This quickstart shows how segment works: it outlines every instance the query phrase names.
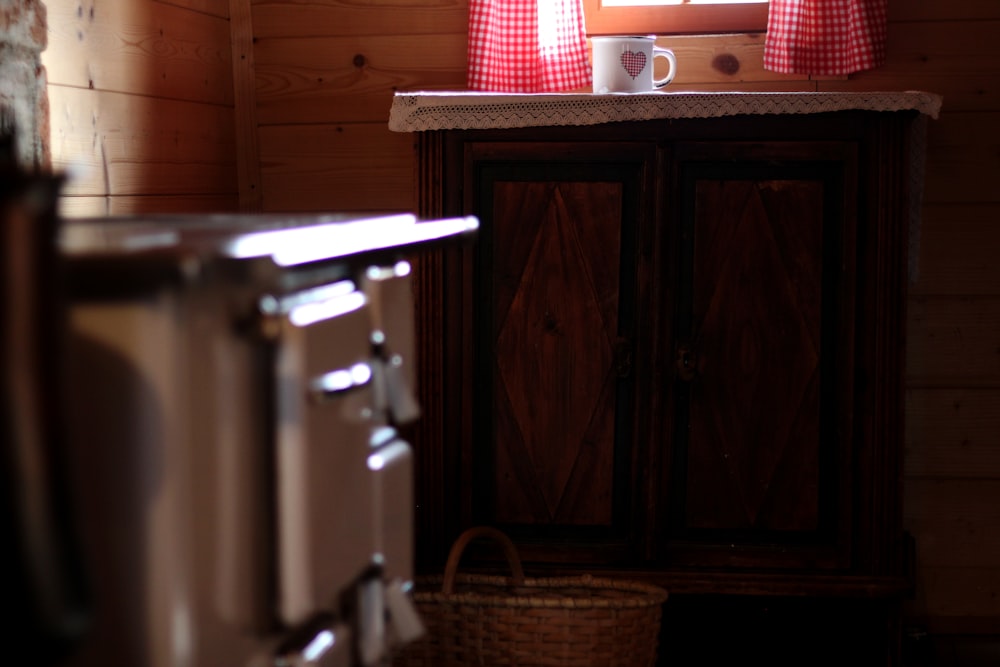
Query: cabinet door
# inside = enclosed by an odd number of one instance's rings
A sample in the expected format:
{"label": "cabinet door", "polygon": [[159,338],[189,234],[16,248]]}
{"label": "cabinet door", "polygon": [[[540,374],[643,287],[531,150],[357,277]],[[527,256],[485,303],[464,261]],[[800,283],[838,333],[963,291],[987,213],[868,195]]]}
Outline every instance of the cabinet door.
{"label": "cabinet door", "polygon": [[498,525],[517,539],[524,558],[543,561],[618,562],[630,558],[636,551],[636,457],[634,431],[636,331],[644,292],[636,276],[649,259],[643,251],[651,213],[646,201],[652,176],[652,147],[626,144],[567,144],[536,142],[530,144],[476,143],[466,147],[466,196],[481,225],[475,265],[474,350],[470,350],[474,379],[465,400],[475,417],[466,451],[472,466],[472,521]]}
{"label": "cabinet door", "polygon": [[822,569],[843,568],[849,565],[852,497],[852,335],[855,296],[853,288],[856,211],[856,149],[850,142],[679,143],[675,155],[678,279],[675,319],[674,427],[670,435],[663,541],[664,556],[674,564]]}

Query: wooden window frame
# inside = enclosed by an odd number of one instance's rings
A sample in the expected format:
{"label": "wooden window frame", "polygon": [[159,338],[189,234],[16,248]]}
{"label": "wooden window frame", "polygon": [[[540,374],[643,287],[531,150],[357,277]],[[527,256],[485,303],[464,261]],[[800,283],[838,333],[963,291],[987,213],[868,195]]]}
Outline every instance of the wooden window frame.
{"label": "wooden window frame", "polygon": [[601,0],[583,0],[588,35],[624,34],[712,34],[765,32],[767,23],[768,3],[743,4],[689,4],[650,6],[603,6]]}

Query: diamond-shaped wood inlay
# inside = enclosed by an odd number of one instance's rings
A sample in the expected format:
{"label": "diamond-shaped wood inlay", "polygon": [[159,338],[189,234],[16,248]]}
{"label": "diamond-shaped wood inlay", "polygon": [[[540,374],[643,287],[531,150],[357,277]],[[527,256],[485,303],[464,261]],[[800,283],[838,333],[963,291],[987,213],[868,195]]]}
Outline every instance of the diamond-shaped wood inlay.
{"label": "diamond-shaped wood inlay", "polygon": [[[594,210],[608,209],[608,216],[620,215],[621,206],[617,184],[569,183],[497,184],[498,207],[515,207],[533,227],[516,231],[509,240],[498,240],[493,263],[497,297],[494,310],[496,375],[494,393],[497,496],[495,501],[498,519],[540,523],[606,523],[610,521],[614,432],[614,338],[617,325],[617,238],[608,239],[606,230],[580,226],[583,220],[601,220]],[[507,252],[507,244],[520,245],[522,252]]]}
{"label": "diamond-shaped wood inlay", "polygon": [[[822,185],[811,181],[749,181],[707,182],[699,185],[699,232],[695,242],[695,276],[694,311],[700,376],[692,391],[690,420],[689,481],[700,486],[689,488],[688,526],[705,528],[741,526],[758,529],[815,529],[817,519],[819,412],[821,247]],[[728,211],[719,211],[712,202],[730,202]],[[768,197],[775,188],[783,191],[780,199]],[[785,507],[784,494],[796,501]]]}

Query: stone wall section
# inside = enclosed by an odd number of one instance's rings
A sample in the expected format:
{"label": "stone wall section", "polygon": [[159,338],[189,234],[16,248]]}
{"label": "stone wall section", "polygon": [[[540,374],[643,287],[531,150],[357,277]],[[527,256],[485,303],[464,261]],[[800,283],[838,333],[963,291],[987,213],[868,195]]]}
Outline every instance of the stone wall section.
{"label": "stone wall section", "polygon": [[46,9],[41,0],[0,0],[0,136],[13,136],[14,154],[18,163],[24,168],[43,170],[49,168],[51,160],[49,146],[49,112],[45,70],[41,62],[41,54],[47,45]]}

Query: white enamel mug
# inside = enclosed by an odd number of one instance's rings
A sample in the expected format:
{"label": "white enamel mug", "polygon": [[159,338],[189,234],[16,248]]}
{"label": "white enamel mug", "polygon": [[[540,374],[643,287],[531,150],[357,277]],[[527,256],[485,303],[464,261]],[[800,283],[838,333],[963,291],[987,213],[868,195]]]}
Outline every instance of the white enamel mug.
{"label": "white enamel mug", "polygon": [[[663,88],[673,80],[677,69],[676,57],[672,51],[655,45],[655,36],[596,36],[591,38],[592,46],[593,93],[639,93],[650,92]],[[665,58],[669,64],[669,70],[664,78],[654,79],[653,72],[654,58]]]}

